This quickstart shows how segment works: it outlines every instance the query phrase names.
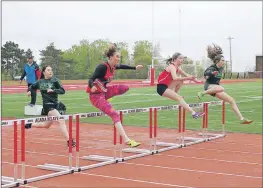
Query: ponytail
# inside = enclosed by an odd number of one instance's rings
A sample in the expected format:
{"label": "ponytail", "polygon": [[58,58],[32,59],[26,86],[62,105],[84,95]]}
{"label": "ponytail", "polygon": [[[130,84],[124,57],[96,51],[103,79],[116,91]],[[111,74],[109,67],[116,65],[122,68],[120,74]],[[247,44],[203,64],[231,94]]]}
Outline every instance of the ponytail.
{"label": "ponytail", "polygon": [[171,58],[169,58],[165,60],[167,65],[169,65],[172,61],[174,59]]}
{"label": "ponytail", "polygon": [[117,50],[117,46],[114,42],[113,44],[110,44],[106,52],[105,51],[105,56],[109,58],[114,55],[114,54]]}

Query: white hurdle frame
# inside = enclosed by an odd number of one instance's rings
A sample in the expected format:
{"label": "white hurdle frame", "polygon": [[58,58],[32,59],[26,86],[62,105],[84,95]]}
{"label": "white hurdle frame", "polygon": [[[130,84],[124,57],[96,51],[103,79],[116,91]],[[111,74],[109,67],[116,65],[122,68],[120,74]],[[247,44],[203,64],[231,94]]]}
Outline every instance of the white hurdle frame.
{"label": "white hurdle frame", "polygon": [[1,187],[4,188],[18,187],[20,185],[19,183],[19,179],[18,179],[14,181],[14,178],[9,177],[5,176],[2,176],[1,179],[1,185],[2,183]]}
{"label": "white hurdle frame", "polygon": [[[31,178],[25,180],[23,179],[13,178],[2,176],[3,187],[12,187],[28,183],[50,178],[82,171],[103,166],[137,158],[155,154],[162,152],[195,144],[224,137],[225,135],[225,106],[224,102],[220,101],[212,101],[207,104],[207,112],[209,105],[218,105],[223,104],[222,109],[223,114],[222,121],[222,128],[223,126],[222,134],[209,134],[206,130],[205,134],[206,138],[202,138],[186,137],[185,138],[183,134],[183,141],[181,144],[161,142],[157,142],[157,125],[154,125],[155,129],[154,138],[150,137],[150,149],[121,148],[120,152],[120,157],[116,157],[116,146],[114,153],[115,153],[113,157],[105,156],[94,155],[84,156],[80,159],[93,160],[99,161],[99,163],[86,166],[80,166],[79,161],[79,151],[76,152],[76,167],[73,167],[72,162],[72,147],[69,151],[69,165],[65,166],[45,163],[44,165],[39,165],[36,167],[47,170],[55,171],[55,173],[40,176]],[[45,117],[41,117],[22,119],[10,120],[6,121],[2,121],[1,126],[13,126],[15,122],[21,125],[22,120],[25,124],[28,123],[33,123],[49,121],[60,120],[68,120],[72,123],[72,119],[77,119],[78,123],[78,127],[79,125],[79,118],[84,118],[105,116],[105,114],[101,112],[92,112],[88,113],[84,113],[78,114],[57,116]],[[142,112],[150,112],[153,108],[155,113],[156,111],[155,117],[154,124],[157,124],[157,110],[164,110],[179,109],[179,105],[173,105],[169,106],[162,106],[146,108],[142,108],[121,110],[117,111],[122,114],[126,114]],[[137,154],[127,157],[123,157],[122,152],[136,153]],[[193,104],[189,104],[190,107],[200,107],[204,103],[195,103]],[[70,143],[72,140],[72,124],[71,124],[70,137]],[[161,146],[166,148],[157,149],[157,146]],[[184,141],[193,141],[188,143],[184,143]],[[77,145],[79,144],[79,140],[77,140]],[[78,128],[76,132],[79,132],[79,127]]]}

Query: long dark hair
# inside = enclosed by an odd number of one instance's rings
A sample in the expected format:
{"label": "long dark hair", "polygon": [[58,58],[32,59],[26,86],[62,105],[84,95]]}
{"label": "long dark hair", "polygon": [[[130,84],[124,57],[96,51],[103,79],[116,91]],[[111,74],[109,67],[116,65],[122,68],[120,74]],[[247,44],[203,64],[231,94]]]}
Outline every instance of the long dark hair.
{"label": "long dark hair", "polygon": [[42,67],[40,79],[44,79],[45,77],[44,78],[44,73],[47,67],[52,67],[50,65],[46,65]]}
{"label": "long dark hair", "polygon": [[221,54],[223,54],[222,48],[219,46],[215,44],[212,45],[214,46],[208,45],[207,48],[208,59],[209,57],[213,62],[214,63],[216,64],[217,63],[221,60],[222,57],[225,57]]}

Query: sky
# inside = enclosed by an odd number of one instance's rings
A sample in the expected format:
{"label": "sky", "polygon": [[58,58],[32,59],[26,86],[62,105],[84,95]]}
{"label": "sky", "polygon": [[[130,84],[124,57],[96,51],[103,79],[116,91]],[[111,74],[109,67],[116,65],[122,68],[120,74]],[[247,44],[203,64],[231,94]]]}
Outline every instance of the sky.
{"label": "sky", "polygon": [[169,1],[163,2],[153,1],[80,1],[76,2],[70,1],[59,1],[55,2],[51,1],[36,2],[32,1],[12,1],[8,2],[4,1],[2,4],[2,45],[7,41],[13,41],[19,44],[20,48],[32,50],[36,60],[39,61],[39,51],[44,49],[50,42],[54,42],[56,47],[63,50],[69,49],[72,45],[79,44],[80,40],[85,39],[92,41],[98,39],[108,39],[113,42],[120,41],[128,42],[131,52],[135,41],[142,40],[149,40],[155,44],[160,43],[162,56],[166,57],[176,52],[180,52],[196,61],[201,60],[206,56],[206,45],[215,43],[222,47],[226,61],[229,60],[230,50],[228,36],[233,37],[232,44],[232,52],[233,72],[240,72],[255,66],[255,56],[262,53],[262,1],[248,2],[243,1],[237,2],[229,2],[225,1],[211,2],[189,2]]}

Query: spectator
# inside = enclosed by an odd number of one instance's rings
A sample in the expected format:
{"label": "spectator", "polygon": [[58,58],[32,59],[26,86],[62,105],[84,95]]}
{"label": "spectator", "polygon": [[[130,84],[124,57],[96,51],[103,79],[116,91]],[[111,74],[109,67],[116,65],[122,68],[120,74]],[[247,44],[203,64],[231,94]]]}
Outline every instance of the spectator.
{"label": "spectator", "polygon": [[[26,75],[26,80],[28,87],[28,88],[39,79],[40,79],[41,71],[40,73],[39,67],[35,61],[33,61],[33,56],[29,56],[31,57],[28,57],[27,62],[24,66],[24,69],[20,79],[20,83],[21,85],[22,81]],[[33,89],[31,92],[31,102],[29,104],[32,108],[35,105],[36,101],[37,94],[36,90]]]}

